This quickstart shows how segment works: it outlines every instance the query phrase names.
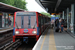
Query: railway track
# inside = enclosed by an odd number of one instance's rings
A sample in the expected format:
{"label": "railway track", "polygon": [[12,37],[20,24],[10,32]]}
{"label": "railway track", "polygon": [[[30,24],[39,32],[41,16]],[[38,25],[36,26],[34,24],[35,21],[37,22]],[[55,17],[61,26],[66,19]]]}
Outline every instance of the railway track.
{"label": "railway track", "polygon": [[4,34],[0,39],[0,50],[32,50],[32,49],[36,42],[34,41],[30,41],[27,43],[23,42],[22,43],[19,39],[14,42],[12,40],[12,33],[8,33],[10,34]]}
{"label": "railway track", "polygon": [[27,43],[23,42],[23,44],[19,39],[14,42],[12,40],[11,42],[7,44],[1,49],[0,50],[32,50],[32,49],[36,42],[34,40],[33,42],[31,41]]}
{"label": "railway track", "polygon": [[16,40],[15,42],[12,42],[4,47],[4,48],[1,49],[3,50],[16,50],[16,49],[20,44],[21,46],[21,44],[20,40]]}
{"label": "railway track", "polygon": [[[8,37],[8,38],[6,38],[6,40],[4,39],[6,41],[7,40],[10,41],[10,42],[1,47],[0,47],[0,50],[32,50],[32,49],[34,46],[36,42],[34,40],[29,40],[29,42],[28,43],[22,42],[19,39],[14,42],[11,39],[12,39],[12,36],[9,36],[9,33],[8,36],[7,35],[5,37]],[[4,41],[0,41],[0,42],[3,42],[1,44],[4,43]],[[9,36],[9,37],[8,36]],[[11,41],[10,40],[11,40]]]}
{"label": "railway track", "polygon": [[32,50],[32,49],[34,46],[36,42],[33,40],[31,40],[27,43],[23,42],[16,50]]}
{"label": "railway track", "polygon": [[11,42],[12,44],[13,34],[13,30],[9,30],[11,31],[8,31],[0,33],[0,50],[3,50],[3,48],[10,44]]}

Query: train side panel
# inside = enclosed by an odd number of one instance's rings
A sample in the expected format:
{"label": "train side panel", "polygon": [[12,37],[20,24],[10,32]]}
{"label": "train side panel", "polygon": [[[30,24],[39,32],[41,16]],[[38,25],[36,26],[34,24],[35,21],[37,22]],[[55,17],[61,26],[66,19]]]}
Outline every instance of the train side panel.
{"label": "train side panel", "polygon": [[13,35],[13,42],[15,42],[15,24],[16,12],[14,14],[14,24]]}
{"label": "train side panel", "polygon": [[36,40],[38,40],[39,36],[39,29],[38,18],[38,12],[36,12],[36,16],[37,24],[37,33]]}

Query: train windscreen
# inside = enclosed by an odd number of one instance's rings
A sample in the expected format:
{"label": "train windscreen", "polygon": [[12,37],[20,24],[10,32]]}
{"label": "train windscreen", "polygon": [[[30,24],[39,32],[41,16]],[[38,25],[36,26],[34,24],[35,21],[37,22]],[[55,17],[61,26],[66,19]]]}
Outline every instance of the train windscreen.
{"label": "train windscreen", "polygon": [[28,12],[30,13],[26,12],[21,12],[23,13],[20,12],[16,14],[16,20],[15,25],[16,23],[15,27],[18,28],[34,28],[35,26],[35,29],[37,24],[36,21],[36,13],[34,12]]}

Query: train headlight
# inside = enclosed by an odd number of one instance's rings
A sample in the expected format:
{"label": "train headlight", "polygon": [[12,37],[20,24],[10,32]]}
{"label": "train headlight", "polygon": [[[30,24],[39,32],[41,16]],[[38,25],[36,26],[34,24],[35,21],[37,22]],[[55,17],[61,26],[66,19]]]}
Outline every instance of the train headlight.
{"label": "train headlight", "polygon": [[35,31],[31,32],[34,34],[37,34],[37,32]]}
{"label": "train headlight", "polygon": [[19,31],[16,31],[15,34],[19,34]]}

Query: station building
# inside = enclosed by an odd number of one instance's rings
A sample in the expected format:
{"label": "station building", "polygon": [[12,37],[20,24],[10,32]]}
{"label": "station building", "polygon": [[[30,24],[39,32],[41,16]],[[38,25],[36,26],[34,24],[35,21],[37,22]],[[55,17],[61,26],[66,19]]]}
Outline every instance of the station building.
{"label": "station building", "polygon": [[[4,3],[0,2],[0,29],[4,29],[7,28],[5,29],[13,27],[14,16],[14,12],[19,11],[24,11],[24,10],[10,5],[8,5]],[[9,23],[10,21],[11,23],[12,24]]]}

